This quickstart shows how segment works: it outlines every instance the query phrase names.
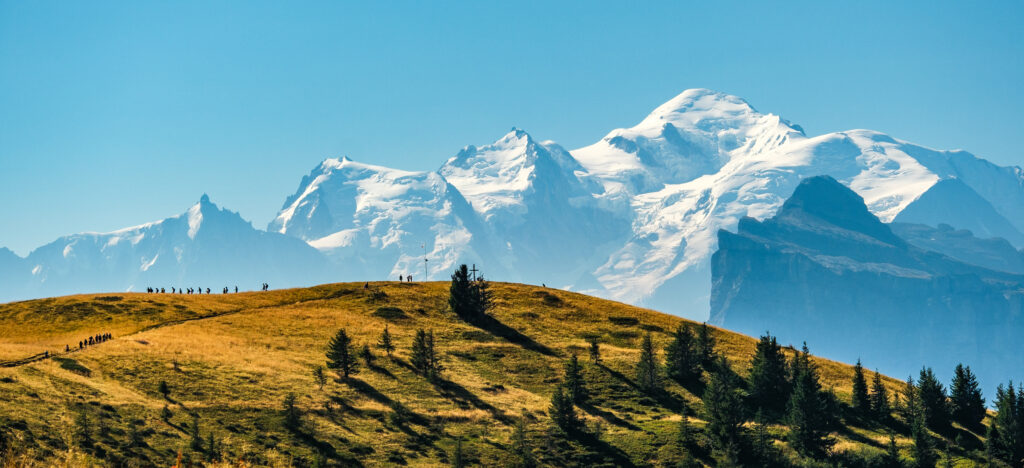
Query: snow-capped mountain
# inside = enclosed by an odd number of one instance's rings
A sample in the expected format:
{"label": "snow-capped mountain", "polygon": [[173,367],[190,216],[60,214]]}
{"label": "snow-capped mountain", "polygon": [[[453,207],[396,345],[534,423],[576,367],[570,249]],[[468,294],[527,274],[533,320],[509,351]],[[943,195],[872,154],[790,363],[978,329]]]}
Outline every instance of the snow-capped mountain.
{"label": "snow-capped mountain", "polygon": [[[973,230],[978,237],[1004,236],[1019,249],[1024,244],[1024,172],[1020,167],[1000,167],[962,151],[940,151],[912,144],[875,131],[855,130],[812,136],[777,115],[760,112],[739,97],[704,89],[691,89],[662,104],[633,127],[613,130],[596,143],[569,152],[551,141],[538,141],[517,128],[491,144],[465,147],[433,172],[412,172],[337,159],[326,159],[304,178],[267,229],[272,233],[300,239],[333,261],[331,280],[382,279],[411,274],[420,279],[445,279],[458,263],[477,263],[491,278],[547,284],[656,308],[697,319],[707,318],[711,282],[709,257],[716,250],[718,229],[734,230],[742,216],[763,220],[773,215],[802,178],[821,174],[830,175],[862,196],[871,212],[887,223],[902,215],[913,223]],[[128,249],[157,232],[179,226],[173,245],[195,245],[188,214],[158,223],[102,235],[88,234],[65,237],[24,259],[0,257],[0,269],[33,270],[31,284],[66,285],[36,292],[84,290],[99,284],[84,271],[119,279],[119,288],[139,287],[141,272],[161,271],[161,262],[189,263],[172,248]],[[248,264],[243,259],[224,264],[219,271],[243,271]],[[312,276],[296,275],[294,281],[305,285]],[[955,246],[943,238],[946,251]]]}
{"label": "snow-capped mountain", "polygon": [[205,195],[182,215],[106,233],[84,233],[66,236],[33,251],[23,260],[27,275],[24,288],[11,288],[2,284],[0,294],[4,300],[98,291],[140,291],[149,286],[171,288],[208,288],[215,292],[226,286],[246,290],[257,289],[264,281],[278,287],[305,285],[329,281],[333,277],[331,264],[315,249],[297,239],[256,229],[236,213],[218,208]]}
{"label": "snow-capped mountain", "polygon": [[433,270],[432,278],[444,278],[460,261],[482,263],[483,259],[494,258],[491,244],[486,237],[479,215],[458,191],[437,173],[404,171],[355,162],[347,158],[325,160],[303,179],[296,193],[287,199],[281,211],[268,227],[268,231],[298,237],[330,256],[344,272],[338,278],[354,280],[390,278],[411,274],[422,277],[425,269]]}

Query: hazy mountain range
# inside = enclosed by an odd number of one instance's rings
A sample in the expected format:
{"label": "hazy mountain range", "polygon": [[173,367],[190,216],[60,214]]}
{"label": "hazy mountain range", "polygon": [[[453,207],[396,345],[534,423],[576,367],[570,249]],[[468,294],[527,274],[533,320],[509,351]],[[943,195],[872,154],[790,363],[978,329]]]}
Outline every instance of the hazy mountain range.
{"label": "hazy mountain range", "polygon": [[[735,230],[740,218],[766,219],[774,214],[803,178],[827,173],[862,196],[869,211],[885,222],[896,220],[973,232],[978,238],[1001,237],[1017,249],[1024,245],[1024,172],[1018,167],[1000,167],[964,151],[939,151],[908,143],[875,131],[857,130],[812,136],[777,115],[760,113],[741,98],[703,89],[689,89],[665,103],[633,127],[614,130],[592,145],[570,151],[515,129],[489,145],[465,147],[433,172],[410,172],[355,162],[346,158],[325,160],[305,176],[265,232],[204,200],[180,216],[111,233],[70,235],[33,251],[25,258],[0,250],[0,300],[99,290],[140,290],[148,286],[235,286],[252,289],[265,280],[275,286],[304,285],[327,281],[378,279],[413,274],[415,279],[445,279],[457,263],[477,263],[490,278],[545,284],[644,305],[698,319],[707,318],[711,285],[710,262],[721,229]],[[943,239],[946,249],[959,250],[955,235]]]}

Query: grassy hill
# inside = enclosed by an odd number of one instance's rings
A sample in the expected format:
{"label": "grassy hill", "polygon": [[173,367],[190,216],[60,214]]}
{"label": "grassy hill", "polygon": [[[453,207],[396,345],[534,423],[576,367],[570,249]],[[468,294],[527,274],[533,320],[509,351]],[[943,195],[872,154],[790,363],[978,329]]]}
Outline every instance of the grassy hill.
{"label": "grassy hill", "polygon": [[[493,283],[495,324],[481,328],[461,322],[447,307],[448,283],[383,283],[323,285],[311,288],[222,295],[126,294],[82,295],[0,305],[0,361],[15,361],[49,352],[49,358],[0,369],[0,423],[8,445],[5,466],[171,465],[179,455],[195,464],[208,459],[206,445],[211,433],[223,464],[284,466],[333,465],[448,465],[458,451],[469,464],[508,466],[516,422],[525,421],[527,442],[542,465],[674,466],[683,455],[676,442],[682,404],[690,408],[689,420],[696,429],[704,425],[699,390],[668,383],[666,394],[654,399],[637,390],[633,379],[641,338],[648,330],[661,351],[669,341],[668,333],[682,323],[700,326],[666,314],[573,293],[520,284]],[[314,381],[311,369],[324,363],[325,344],[342,327],[357,344],[375,344],[386,323],[398,346],[394,359],[386,359],[378,349],[376,364],[343,383],[331,372],[322,390]],[[552,393],[562,375],[565,358],[579,353],[592,398],[580,411],[590,433],[599,427],[600,436],[560,438],[546,415]],[[906,428],[859,424],[850,419],[835,434],[837,452],[883,452],[892,428],[905,455],[910,456]],[[412,371],[408,362],[413,335],[419,328],[433,330],[445,370],[440,383],[432,383]],[[714,328],[717,349],[740,375],[746,375],[756,339]],[[842,402],[850,401],[852,366],[815,358],[824,387],[832,387]],[[293,393],[303,421],[300,432],[286,431],[282,424],[282,402]],[[786,457],[797,458],[785,441],[786,427],[772,425],[767,433]],[[83,337],[110,332],[114,339],[65,354],[65,344],[75,349]],[[95,443],[91,449],[79,449],[76,440],[84,415]],[[586,359],[588,337],[601,341],[602,364],[594,365]],[[964,467],[973,454],[945,439]],[[203,451],[191,449],[193,423],[198,422]],[[977,443],[978,437],[961,430],[960,444]],[[885,378],[891,396],[903,383]],[[158,391],[162,380],[170,387],[167,398]],[[714,463],[705,453],[702,462]]]}

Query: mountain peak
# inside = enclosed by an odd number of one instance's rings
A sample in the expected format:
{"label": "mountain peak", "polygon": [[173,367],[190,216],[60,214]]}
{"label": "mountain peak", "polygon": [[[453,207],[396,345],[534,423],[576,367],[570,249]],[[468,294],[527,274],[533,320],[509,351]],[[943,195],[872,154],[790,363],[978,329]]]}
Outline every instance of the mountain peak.
{"label": "mountain peak", "polygon": [[863,198],[851,189],[830,176],[821,175],[803,179],[790,197],[783,205],[777,217],[788,218],[809,216],[848,230],[865,234],[888,243],[903,244],[889,228],[868,210]]}

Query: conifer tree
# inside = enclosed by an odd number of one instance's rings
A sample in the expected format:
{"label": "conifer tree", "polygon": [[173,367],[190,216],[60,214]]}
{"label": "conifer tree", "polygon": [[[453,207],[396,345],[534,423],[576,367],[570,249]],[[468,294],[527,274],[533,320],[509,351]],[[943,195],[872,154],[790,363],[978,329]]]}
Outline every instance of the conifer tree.
{"label": "conifer tree", "polygon": [[562,385],[558,385],[553,393],[549,410],[550,417],[557,427],[566,432],[572,432],[578,428],[579,422],[574,406],[569,398],[565,394]]}
{"label": "conifer tree", "polygon": [[802,352],[793,357],[793,387],[790,399],[787,421],[790,430],[789,437],[792,446],[803,455],[813,457],[820,457],[826,455],[835,441],[828,436],[827,427],[828,423],[826,410],[821,387],[815,367],[811,361],[809,351],[805,343]]}
{"label": "conifer tree", "polygon": [[715,363],[715,340],[711,333],[710,329],[706,323],[702,323],[697,335],[697,352],[701,365],[706,369],[711,370]]}
{"label": "conifer tree", "polygon": [[475,322],[484,317],[492,305],[492,299],[488,284],[481,275],[475,279],[471,279],[467,265],[463,264],[456,269],[451,278],[449,301],[449,306],[454,313],[467,322]]}
{"label": "conifer tree", "polygon": [[581,373],[582,369],[575,354],[572,354],[565,364],[565,387],[568,398],[575,404],[579,404],[585,401],[588,397],[584,379]]}
{"label": "conifer tree", "polygon": [[694,336],[686,325],[680,324],[672,335],[672,341],[666,349],[666,375],[680,384],[686,384],[699,379],[700,360]]}
{"label": "conifer tree", "polygon": [[289,431],[295,431],[301,426],[301,414],[295,403],[296,403],[296,398],[294,394],[288,393],[283,401],[282,407],[283,425]]}
{"label": "conifer tree", "polygon": [[969,367],[958,364],[955,369],[954,377],[950,389],[950,405],[953,419],[965,427],[974,429],[979,427],[986,414],[985,401],[976,378]]}
{"label": "conifer tree", "polygon": [[169,391],[170,393],[169,387],[166,381],[162,380],[161,380],[158,385],[158,390],[160,394],[164,396],[166,400],[169,396]]}
{"label": "conifer tree", "polygon": [[359,356],[364,362],[367,367],[372,367],[375,360],[375,356],[373,354],[369,344],[364,344],[359,352]]}
{"label": "conifer tree", "polygon": [[589,349],[589,356],[591,363],[595,364],[599,364],[601,359],[600,354],[599,342],[596,337],[588,337]]}
{"label": "conifer tree", "polygon": [[910,425],[918,415],[916,414],[920,409],[920,405],[918,399],[918,394],[916,386],[912,377],[908,376],[902,392],[902,398],[898,410],[903,419],[906,424]]}
{"label": "conifer tree", "polygon": [[752,359],[748,382],[750,407],[754,410],[763,412],[766,418],[778,418],[785,410],[791,390],[786,359],[775,337],[768,334],[761,336]]}
{"label": "conifer tree", "polygon": [[714,447],[729,465],[738,463],[744,442],[743,425],[745,420],[743,412],[742,398],[739,388],[739,384],[724,358],[719,358],[718,362],[714,365],[703,398],[704,410],[706,414],[707,425],[705,430]]}
{"label": "conifer tree", "polygon": [[937,457],[934,451],[934,442],[927,429],[923,409],[922,407],[911,426],[911,438],[913,442],[913,455],[916,468],[934,468],[937,461]]}
{"label": "conifer tree", "polygon": [[518,468],[533,468],[536,464],[530,447],[527,438],[527,422],[526,424],[527,415],[524,409],[523,415],[517,419],[513,430],[512,443],[512,447],[516,460],[516,464]]}
{"label": "conifer tree", "polygon": [[425,376],[428,374],[430,366],[430,360],[427,342],[427,335],[425,329],[418,329],[413,341],[410,360],[414,370],[421,375]]}
{"label": "conifer tree", "polygon": [[190,449],[195,452],[202,452],[203,448],[203,440],[200,433],[199,422],[199,418],[197,415],[193,415],[192,423],[189,428],[190,440]]}
{"label": "conifer tree", "polygon": [[901,468],[904,466],[896,442],[894,434],[890,432],[889,439],[885,454],[880,459],[878,464],[879,468]]}
{"label": "conifer tree", "polygon": [[392,354],[395,348],[387,325],[386,323],[384,329],[378,341],[378,347],[383,350],[389,358],[392,357]]}
{"label": "conifer tree", "polygon": [[863,369],[860,359],[858,359],[854,368],[854,374],[852,382],[852,406],[855,411],[862,416],[866,416],[870,414],[872,409],[866,380],[864,376]]}
{"label": "conifer tree", "polygon": [[654,393],[661,389],[660,377],[659,376],[657,359],[655,355],[655,350],[650,332],[645,334],[641,344],[641,352],[640,357],[636,366],[636,378],[638,387],[642,390],[649,393]]}
{"label": "conifer tree", "polygon": [[935,376],[931,368],[923,368],[920,373],[917,385],[918,393],[918,398],[924,411],[924,421],[927,426],[937,431],[942,431],[949,427],[950,416],[949,415],[949,407],[945,388]]}
{"label": "conifer tree", "polygon": [[1011,381],[1007,388],[1002,385],[997,386],[995,406],[997,412],[992,425],[993,435],[989,438],[992,444],[991,451],[996,458],[1017,467],[1021,466],[1021,462],[1024,458],[1024,388],[1016,391],[1014,385]]}
{"label": "conifer tree", "polygon": [[75,420],[74,435],[75,442],[80,448],[87,449],[91,448],[94,443],[92,432],[92,426],[88,414],[84,408],[78,412]]}
{"label": "conifer tree", "polygon": [[326,377],[323,366],[318,365],[313,369],[312,373],[314,381],[318,386],[321,391],[326,382]]}
{"label": "conifer tree", "polygon": [[876,370],[872,382],[871,393],[869,399],[871,412],[878,421],[883,421],[889,418],[891,410],[887,390],[882,382],[880,373]]}
{"label": "conifer tree", "polygon": [[346,379],[358,372],[358,365],[352,347],[351,339],[347,335],[346,330],[342,328],[337,333],[329,342],[326,355],[327,359],[327,367],[336,370],[340,375]]}

